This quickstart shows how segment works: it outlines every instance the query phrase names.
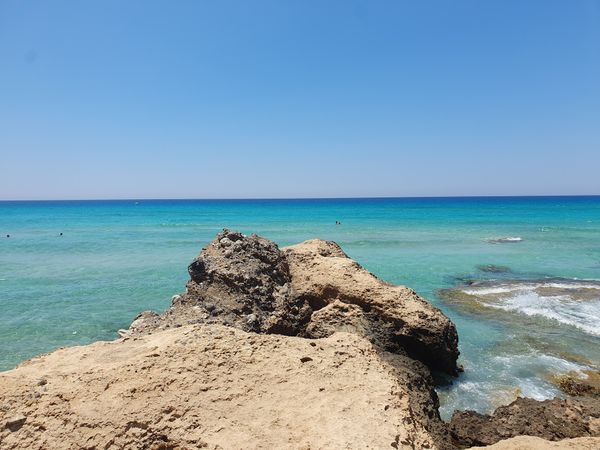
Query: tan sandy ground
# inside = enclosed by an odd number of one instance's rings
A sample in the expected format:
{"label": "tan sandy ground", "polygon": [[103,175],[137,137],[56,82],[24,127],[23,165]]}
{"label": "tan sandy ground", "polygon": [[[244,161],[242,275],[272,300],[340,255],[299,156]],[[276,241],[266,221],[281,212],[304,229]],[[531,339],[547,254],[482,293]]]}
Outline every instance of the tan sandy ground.
{"label": "tan sandy ground", "polygon": [[356,448],[436,448],[434,441],[411,406],[410,377],[404,378],[382,358],[368,341],[354,334],[338,333],[327,339],[312,340],[274,335],[256,335],[221,326],[196,326],[183,327],[146,336],[65,349],[34,359],[11,371],[0,373],[0,449],[149,448],[224,448],[238,449],[261,448],[277,449]]}

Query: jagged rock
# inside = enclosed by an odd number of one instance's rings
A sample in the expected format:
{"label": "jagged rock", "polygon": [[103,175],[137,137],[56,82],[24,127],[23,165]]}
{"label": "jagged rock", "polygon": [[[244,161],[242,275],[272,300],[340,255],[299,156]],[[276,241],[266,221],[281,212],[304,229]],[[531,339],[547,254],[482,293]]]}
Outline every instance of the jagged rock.
{"label": "jagged rock", "polygon": [[309,319],[312,312],[307,304],[297,301],[290,291],[290,276],[287,261],[277,245],[270,241],[255,235],[247,236],[240,233],[224,230],[201,253],[187,268],[191,278],[185,294],[174,297],[172,306],[154,327],[162,328],[192,323],[216,323],[236,327],[246,331],[295,335],[300,333]]}
{"label": "jagged rock", "polygon": [[[156,312],[150,311],[144,311],[137,315],[134,320],[131,324],[129,328],[129,334],[134,333],[141,333],[155,328],[159,325],[160,321],[160,316]],[[128,333],[120,333],[126,336]]]}
{"label": "jagged rock", "polygon": [[473,449],[500,450],[596,450],[600,449],[600,438],[581,438],[567,439],[556,442],[552,442],[541,438],[526,436],[521,436],[501,441],[493,445],[484,447],[470,447]]}
{"label": "jagged rock", "polygon": [[583,373],[574,372],[553,376],[550,380],[559,387],[562,391],[571,396],[578,397],[593,397],[600,398],[600,371],[584,370]]}
{"label": "jagged rock", "polygon": [[365,336],[386,351],[408,355],[423,362],[431,368],[453,374],[457,374],[458,341],[456,329],[450,320],[410,289],[391,285],[380,280],[345,255],[336,243],[313,240],[280,250],[273,242],[255,235],[249,236],[224,229],[188,267],[190,278],[186,293],[175,298],[171,307],[158,318],[153,316],[130,330],[134,335],[192,323],[221,324],[259,333],[272,333],[310,337],[325,337],[338,330],[356,332]]}
{"label": "jagged rock", "polygon": [[595,399],[585,398],[564,400],[556,398],[552,400],[540,401],[528,398],[520,398],[510,404],[496,409],[492,415],[485,415],[470,411],[456,411],[453,415],[449,425],[452,436],[459,445],[468,446],[493,444],[501,440],[521,435],[534,436],[553,441],[562,439],[588,436],[600,437],[600,403]]}
{"label": "jagged rock", "polygon": [[[316,329],[315,337],[323,337],[325,329],[333,332],[336,328],[347,330],[349,326],[364,334],[383,349],[396,353],[404,353],[423,362],[431,368],[453,374],[457,374],[458,338],[454,324],[439,310],[418,296],[413,290],[403,286],[394,286],[379,279],[348,257],[336,243],[319,240],[310,240],[284,249],[290,268],[292,288],[297,298],[306,301],[318,313],[314,313],[306,330],[309,337]],[[345,310],[341,310],[341,304],[347,305]],[[321,313],[320,308],[326,309]]]}
{"label": "jagged rock", "polygon": [[[382,353],[367,340],[355,334],[339,333],[325,339],[314,340],[278,335],[262,335],[216,325],[192,325],[146,335],[59,350],[26,362],[14,370],[0,373],[0,424],[8,424],[0,429],[0,446],[3,450],[90,449],[214,449],[269,448],[275,449],[346,448],[450,449],[449,438],[429,393],[428,371],[423,365],[406,357]],[[30,394],[38,383],[40,374],[44,374],[46,390],[38,398]]]}

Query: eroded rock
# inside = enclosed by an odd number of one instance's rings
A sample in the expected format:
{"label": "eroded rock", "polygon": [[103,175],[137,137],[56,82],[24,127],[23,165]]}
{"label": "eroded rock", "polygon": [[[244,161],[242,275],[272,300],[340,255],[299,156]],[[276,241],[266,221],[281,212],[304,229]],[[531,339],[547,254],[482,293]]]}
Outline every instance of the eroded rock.
{"label": "eroded rock", "polygon": [[555,376],[551,378],[551,381],[559,387],[562,391],[571,396],[578,397],[588,397],[597,398],[600,403],[600,371],[584,370],[583,373],[571,372]]}
{"label": "eroded rock", "polygon": [[[0,397],[6,404],[0,411],[0,424],[9,424],[0,429],[0,446],[3,450],[90,449],[226,449],[267,448],[271,449],[350,448],[450,449],[449,438],[430,398],[428,372],[422,364],[398,355],[384,355],[369,341],[355,334],[339,333],[325,339],[313,340],[277,335],[256,334],[217,325],[191,325],[128,339],[63,349],[31,360],[11,371],[0,373]],[[40,373],[44,373],[50,389],[43,397],[31,399],[31,388],[37,384]]]}
{"label": "eroded rock", "polygon": [[539,401],[528,398],[520,398],[510,404],[496,409],[492,415],[479,414],[473,411],[458,411],[453,414],[449,425],[451,434],[457,443],[463,446],[490,445],[507,438],[523,435],[534,436],[553,441],[569,438],[583,437],[587,436],[600,437],[600,404],[597,400],[588,398],[572,399],[558,399]]}
{"label": "eroded rock", "polygon": [[290,276],[286,258],[273,242],[255,235],[248,236],[224,229],[201,253],[187,268],[191,278],[187,285],[185,294],[174,297],[172,307],[162,316],[154,328],[164,328],[193,323],[217,323],[259,333],[273,333],[289,335],[296,335],[300,333],[309,319],[311,312],[309,306],[297,300],[290,291]]}
{"label": "eroded rock", "polygon": [[600,438],[581,438],[567,439],[556,442],[549,441],[544,439],[528,436],[521,436],[501,441],[491,446],[481,447],[471,447],[474,449],[499,450],[596,450],[600,449]]}
{"label": "eroded rock", "polygon": [[310,240],[284,249],[290,268],[292,288],[297,298],[306,301],[315,311],[306,330],[308,336],[322,337],[336,329],[347,330],[352,329],[367,336],[381,348],[394,353],[404,353],[423,362],[433,369],[453,374],[457,374],[458,338],[454,324],[439,310],[417,295],[415,291],[403,286],[394,286],[379,279],[348,257],[336,243],[319,240]]}
{"label": "eroded rock", "polygon": [[224,229],[189,266],[190,280],[185,294],[175,297],[172,306],[159,317],[148,313],[135,319],[130,331],[134,334],[142,334],[156,330],[196,323],[221,324],[259,333],[273,333],[314,338],[328,336],[337,331],[351,331],[363,335],[386,351],[408,355],[423,362],[432,369],[452,374],[457,374],[458,340],[455,326],[442,312],[418,296],[413,290],[383,282],[346,256],[337,244],[320,240],[312,240],[280,250],[275,243],[255,235],[248,236]]}

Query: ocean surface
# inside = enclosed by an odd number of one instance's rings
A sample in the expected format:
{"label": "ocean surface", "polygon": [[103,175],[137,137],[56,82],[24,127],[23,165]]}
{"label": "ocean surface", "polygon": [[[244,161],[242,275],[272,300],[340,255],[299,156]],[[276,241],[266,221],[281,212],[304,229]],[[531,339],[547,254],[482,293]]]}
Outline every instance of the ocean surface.
{"label": "ocean surface", "polygon": [[551,378],[558,374],[596,369],[600,364],[600,197],[523,197],[511,198],[332,199],[314,200],[174,200],[0,202],[0,370],[8,370],[23,360],[55,348],[112,339],[143,309],[163,310],[169,306],[172,295],[184,291],[188,264],[222,227],[259,234],[286,246],[313,237],[337,241],[348,255],[388,282],[408,285],[444,311],[458,326],[463,374],[451,384],[439,388],[442,415],[447,419],[454,409],[474,409],[484,413],[521,395],[542,399],[560,395]]}

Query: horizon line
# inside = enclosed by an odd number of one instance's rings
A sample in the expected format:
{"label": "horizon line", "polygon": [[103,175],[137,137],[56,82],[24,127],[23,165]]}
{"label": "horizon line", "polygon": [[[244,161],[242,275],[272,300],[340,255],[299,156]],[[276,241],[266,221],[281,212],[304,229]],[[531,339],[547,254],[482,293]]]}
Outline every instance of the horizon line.
{"label": "horizon line", "polygon": [[522,194],[517,195],[449,195],[431,196],[427,195],[421,196],[369,196],[327,197],[241,197],[237,198],[233,197],[213,198],[187,197],[176,198],[170,197],[157,198],[153,197],[103,198],[85,198],[39,199],[0,199],[0,203],[33,202],[82,202],[135,201],[269,201],[286,200],[290,201],[299,200],[366,200],[389,199],[450,199],[487,198],[491,199],[496,198],[561,198],[584,197],[600,197],[600,194],[536,194],[532,195]]}

